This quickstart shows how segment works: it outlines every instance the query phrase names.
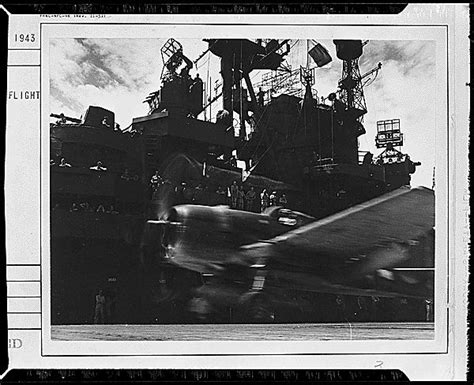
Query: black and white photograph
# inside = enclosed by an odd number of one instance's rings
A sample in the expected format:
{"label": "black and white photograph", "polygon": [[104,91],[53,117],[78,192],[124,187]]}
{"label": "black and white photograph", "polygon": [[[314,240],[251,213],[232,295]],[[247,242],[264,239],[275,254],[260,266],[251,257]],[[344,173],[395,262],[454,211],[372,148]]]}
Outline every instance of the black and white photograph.
{"label": "black and white photograph", "polygon": [[467,7],[456,5],[409,5],[399,14],[376,15],[260,14],[98,14],[85,12],[10,16],[9,40],[5,177],[8,323],[10,368],[28,368],[254,370],[365,369],[400,370],[410,379],[463,378],[466,353],[469,237],[468,128],[470,85],[468,70]]}
{"label": "black and white photograph", "polygon": [[434,339],[434,290],[435,150],[433,130],[436,104],[419,96],[435,94],[436,48],[434,41],[273,39],[177,39],[173,37],[158,39],[81,39],[59,38],[50,40],[51,321],[53,339],[157,340]]}

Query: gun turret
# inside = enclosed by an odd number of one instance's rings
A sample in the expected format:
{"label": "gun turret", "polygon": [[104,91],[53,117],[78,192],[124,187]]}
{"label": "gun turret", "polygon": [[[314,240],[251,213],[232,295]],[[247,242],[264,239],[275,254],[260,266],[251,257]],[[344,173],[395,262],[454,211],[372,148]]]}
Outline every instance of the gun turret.
{"label": "gun turret", "polygon": [[51,113],[50,116],[55,118],[60,119],[60,123],[64,124],[68,122],[76,123],[80,124],[82,121],[81,119],[69,117],[70,116],[66,116],[62,113],[58,115],[59,114],[55,114]]}

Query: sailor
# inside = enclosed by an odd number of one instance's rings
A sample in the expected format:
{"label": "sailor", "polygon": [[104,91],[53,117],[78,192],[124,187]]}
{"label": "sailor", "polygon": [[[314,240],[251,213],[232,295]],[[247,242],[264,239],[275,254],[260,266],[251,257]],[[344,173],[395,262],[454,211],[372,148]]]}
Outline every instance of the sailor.
{"label": "sailor", "polygon": [[286,206],[288,202],[286,196],[287,195],[283,193],[280,198],[279,197],[278,204],[281,206],[286,207]]}
{"label": "sailor", "polygon": [[73,202],[71,208],[70,207],[70,212],[78,212],[79,210],[79,205],[78,207],[77,203]]}
{"label": "sailor", "polygon": [[315,151],[313,151],[312,154],[311,164],[314,165],[318,164],[318,162],[321,162],[321,156]]}
{"label": "sailor", "polygon": [[127,168],[125,168],[124,172],[121,176],[120,178],[123,180],[128,181],[129,181],[133,178],[132,177],[129,172],[129,169]]}
{"label": "sailor", "polygon": [[101,324],[105,323],[105,311],[106,299],[103,293],[103,290],[99,290],[98,294],[95,297],[95,304],[94,323],[97,324]]}
{"label": "sailor", "polygon": [[369,150],[364,156],[362,164],[364,165],[368,165],[372,164],[373,159],[373,155]]}
{"label": "sailor", "polygon": [[406,298],[400,298],[398,302],[398,315],[400,318],[399,320],[401,321],[406,320],[407,317],[409,317],[409,308],[408,299]]}
{"label": "sailor", "polygon": [[106,213],[111,214],[118,214],[118,211],[116,211],[113,205],[110,205],[107,211],[106,212]]}
{"label": "sailor", "polygon": [[63,158],[62,157],[58,166],[59,167],[66,168],[70,168],[72,167],[71,164],[67,163],[64,157]]}
{"label": "sailor", "polygon": [[227,125],[230,124],[230,114],[227,110],[223,109],[225,110],[219,110],[216,115],[216,123],[218,123],[222,124],[226,126],[226,130],[228,128]]}
{"label": "sailor", "polygon": [[259,104],[262,108],[264,105],[264,100],[265,92],[261,89],[263,88],[259,87],[259,93],[258,91],[257,96],[258,106]]}
{"label": "sailor", "polygon": [[233,155],[232,155],[229,160],[230,165],[233,167],[237,167],[237,158]]}
{"label": "sailor", "polygon": [[154,175],[151,177],[150,182],[150,186],[152,187],[153,191],[157,191],[157,190],[162,183],[163,183],[163,179],[162,178],[159,174],[158,170],[156,170]]}
{"label": "sailor", "polygon": [[187,88],[184,89],[188,90],[192,83],[192,79],[189,73],[190,68],[187,66],[186,66],[182,68],[180,72],[180,76],[182,84]]}
{"label": "sailor", "polygon": [[203,195],[203,191],[204,189],[201,183],[199,183],[194,189],[194,193],[192,199],[193,202],[195,203],[202,204]]}
{"label": "sailor", "polygon": [[264,212],[265,210],[269,205],[269,197],[268,193],[266,189],[264,189],[260,195],[261,205],[261,212]]}
{"label": "sailor", "polygon": [[246,203],[246,210],[249,211],[254,211],[254,206],[255,202],[256,194],[255,190],[253,186],[251,186],[250,190],[247,192],[245,197]]}
{"label": "sailor", "polygon": [[278,192],[274,191],[270,194],[269,199],[269,205],[271,206],[275,206],[277,202],[277,193]]}
{"label": "sailor", "polygon": [[425,302],[425,320],[428,322],[433,322],[433,301],[429,299],[426,299]]}
{"label": "sailor", "polygon": [[105,115],[102,121],[102,125],[108,128],[110,128],[110,123],[109,125],[108,120],[106,116]]}
{"label": "sailor", "polygon": [[189,88],[189,93],[193,92],[194,89],[199,89],[200,87],[200,92],[202,92],[203,82],[199,75],[199,73],[198,72],[193,80],[190,76],[189,78],[191,82],[191,84]]}
{"label": "sailor", "polygon": [[184,203],[185,198],[184,197],[184,191],[186,187],[186,182],[182,181],[180,185],[175,187],[175,198],[178,204]]}
{"label": "sailor", "polygon": [[90,206],[88,202],[81,202],[79,205],[80,209],[85,212],[90,212],[91,210]]}
{"label": "sailor", "polygon": [[217,187],[216,193],[218,196],[217,201],[218,199],[218,204],[223,205],[227,204],[226,203],[226,191],[220,186]]}
{"label": "sailor", "polygon": [[244,190],[242,185],[241,185],[238,190],[237,195],[237,208],[240,210],[244,210],[245,194]]}
{"label": "sailor", "polygon": [[60,119],[56,121],[56,125],[66,124],[67,122],[67,120],[64,114],[65,113],[62,113],[59,115]]}
{"label": "sailor", "polygon": [[107,168],[103,166],[102,162],[99,159],[96,164],[96,165],[90,167],[90,170],[97,171],[99,171],[104,172],[102,171],[107,171]]}
{"label": "sailor", "polygon": [[183,191],[183,195],[185,203],[191,203],[193,199],[194,195],[194,189],[190,186],[186,186],[188,185],[184,184]]}
{"label": "sailor", "polygon": [[236,181],[233,181],[232,185],[230,187],[231,204],[231,208],[237,208],[237,204],[239,192],[239,189]]}
{"label": "sailor", "polygon": [[193,80],[193,85],[198,84],[202,84],[203,82],[199,75],[199,73],[197,73],[195,78]]}
{"label": "sailor", "polygon": [[327,99],[331,101],[333,104],[333,108],[336,113],[340,113],[344,111],[345,110],[345,106],[343,102],[338,99],[337,98],[336,93],[330,93]]}

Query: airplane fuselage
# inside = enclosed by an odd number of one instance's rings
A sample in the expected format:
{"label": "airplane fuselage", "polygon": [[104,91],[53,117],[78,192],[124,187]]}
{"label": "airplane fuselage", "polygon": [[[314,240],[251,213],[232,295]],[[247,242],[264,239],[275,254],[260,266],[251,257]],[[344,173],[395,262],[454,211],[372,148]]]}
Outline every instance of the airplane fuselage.
{"label": "airplane fuselage", "polygon": [[265,213],[256,213],[230,209],[226,206],[215,206],[181,205],[173,208],[168,215],[168,219],[173,225],[167,227],[163,241],[165,249],[165,259],[181,267],[203,273],[211,273],[215,270],[220,271],[222,265],[227,264],[234,254],[238,252],[240,247],[246,245],[269,239],[310,222],[314,218],[276,206]]}

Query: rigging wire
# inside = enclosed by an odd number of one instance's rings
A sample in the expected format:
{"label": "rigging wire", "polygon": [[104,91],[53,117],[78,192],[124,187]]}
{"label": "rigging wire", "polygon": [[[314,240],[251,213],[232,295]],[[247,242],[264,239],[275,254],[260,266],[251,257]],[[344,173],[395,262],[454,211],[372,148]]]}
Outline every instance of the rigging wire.
{"label": "rigging wire", "polygon": [[[207,69],[207,80],[206,82],[208,90],[206,92],[206,99],[210,99],[212,95],[212,87],[210,77],[210,67],[211,57],[210,52],[208,52],[208,56],[207,63],[208,64]],[[209,108],[209,121],[212,121],[212,108]],[[206,118],[207,116],[207,109],[205,108],[204,109]]]}
{"label": "rigging wire", "polygon": [[196,65],[196,71],[203,67],[204,66],[208,63],[210,59],[209,60],[209,55],[208,58],[203,62],[202,62],[198,65]]}
{"label": "rigging wire", "polygon": [[322,157],[321,152],[322,154],[321,147],[321,133],[320,116],[320,110],[321,109],[317,108],[317,113],[318,131],[318,152],[321,157]]}
{"label": "rigging wire", "polygon": [[[230,94],[231,100],[231,111],[228,112],[233,120],[234,108],[234,87],[233,89],[235,82],[235,51],[233,54],[233,62],[232,75],[232,79],[231,96]],[[235,134],[235,128],[234,130],[234,136]]]}
{"label": "rigging wire", "polygon": [[[299,69],[290,70],[292,71],[277,74],[264,81],[262,80],[254,85],[255,88],[260,87],[267,83],[273,79],[279,78],[283,81],[296,75],[299,73]],[[210,98],[207,103],[203,108],[204,109],[210,108],[212,104],[216,101],[222,96],[222,92]],[[208,65],[208,73],[209,71],[210,61],[212,56],[210,52],[210,48],[216,43],[213,43],[205,53],[208,52],[208,57],[205,62],[197,68],[200,68],[207,63]],[[301,89],[291,89],[290,87],[288,94],[293,95],[297,95],[301,93]],[[291,44],[289,50],[290,51],[300,42],[299,38],[294,40],[290,40]],[[253,81],[257,76],[261,75],[261,70],[256,70],[256,72],[251,78]],[[282,47],[275,49],[270,52],[259,60],[263,60],[270,54],[276,51]],[[235,66],[235,54],[234,56],[234,68]],[[235,79],[233,72],[233,83]],[[203,55],[194,62],[197,62]],[[233,104],[233,94],[232,97],[232,106]],[[211,91],[209,94],[212,95]],[[212,87],[212,85],[209,86]]]}
{"label": "rigging wire", "polygon": [[197,59],[193,61],[194,65],[197,65],[197,61],[198,63],[202,57],[204,57],[206,53],[210,52],[211,48],[218,42],[218,39],[217,39],[210,45],[209,45],[207,49],[201,53]]}
{"label": "rigging wire", "polygon": [[373,77],[371,77],[369,76],[367,80],[362,84],[362,87],[365,87],[371,84],[375,81],[378,76],[379,71],[376,71]]}
{"label": "rigging wire", "polygon": [[331,157],[333,163],[334,161],[334,112],[335,111],[331,110],[331,115],[330,113],[331,119]]}
{"label": "rigging wire", "polygon": [[267,148],[262,155],[255,163],[252,167],[254,169],[255,169],[264,157],[272,147],[276,139],[276,137],[274,137],[272,142]]}
{"label": "rigging wire", "polygon": [[[242,54],[242,42],[241,40],[240,49],[240,71],[239,76],[240,82],[239,80],[240,104],[240,114],[239,119],[240,121],[239,136],[246,136],[245,123],[243,107],[243,89],[242,80],[243,76],[242,59],[243,61]],[[241,131],[244,130],[244,132]]]}
{"label": "rigging wire", "polygon": [[[258,120],[255,124],[255,128],[257,128],[259,124],[266,112],[268,107],[268,103],[264,108]],[[259,147],[263,139],[263,137],[262,132],[260,135],[259,142],[258,142],[252,155],[250,158],[253,158],[256,154]],[[244,149],[249,145],[249,141],[245,141],[247,142],[242,146],[242,149]]]}
{"label": "rigging wire", "polygon": [[[291,51],[293,47],[297,44],[298,44],[299,40],[297,38],[295,41],[290,47],[289,51]],[[267,82],[268,81],[260,81],[259,83],[255,84],[256,87],[263,86],[263,84]],[[270,81],[273,77],[274,78],[281,76],[283,77],[286,75],[284,74],[276,74],[276,75],[269,78]],[[290,76],[298,72],[298,70],[291,70],[290,73],[289,77]],[[261,60],[263,60],[262,58]]]}

